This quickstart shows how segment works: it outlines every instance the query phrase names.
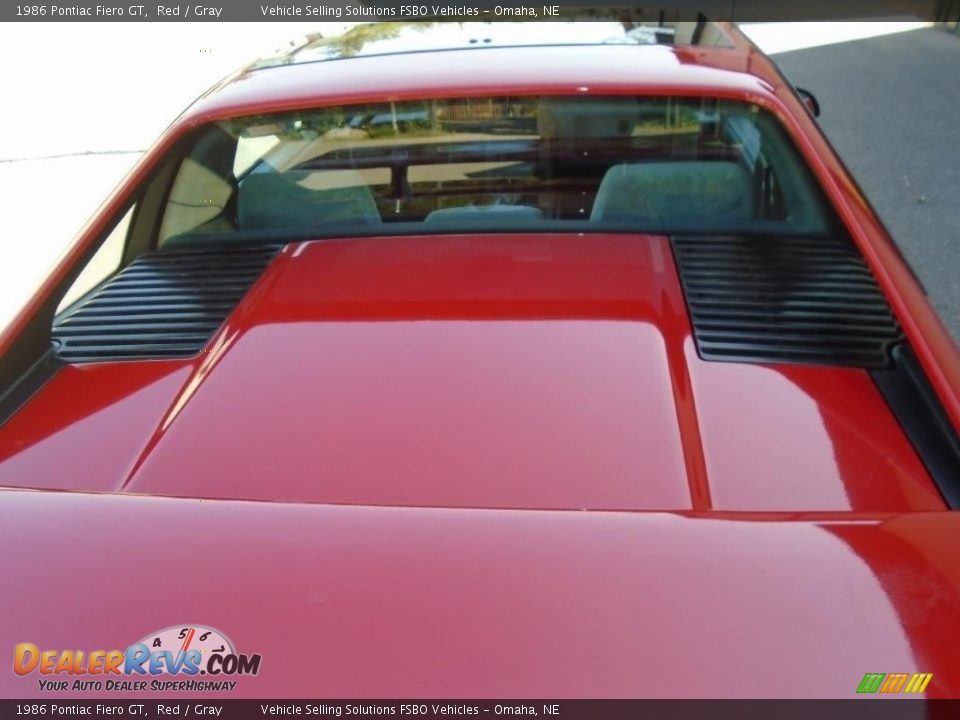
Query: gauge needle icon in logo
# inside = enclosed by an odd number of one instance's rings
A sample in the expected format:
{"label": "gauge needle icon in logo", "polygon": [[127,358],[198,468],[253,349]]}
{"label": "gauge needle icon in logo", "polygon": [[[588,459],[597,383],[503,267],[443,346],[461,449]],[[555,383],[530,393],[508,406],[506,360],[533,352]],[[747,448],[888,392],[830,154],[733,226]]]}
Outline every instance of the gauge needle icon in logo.
{"label": "gauge needle icon in logo", "polygon": [[195,628],[190,627],[188,633],[185,638],[181,649],[181,653],[186,653],[193,638],[195,634]]}

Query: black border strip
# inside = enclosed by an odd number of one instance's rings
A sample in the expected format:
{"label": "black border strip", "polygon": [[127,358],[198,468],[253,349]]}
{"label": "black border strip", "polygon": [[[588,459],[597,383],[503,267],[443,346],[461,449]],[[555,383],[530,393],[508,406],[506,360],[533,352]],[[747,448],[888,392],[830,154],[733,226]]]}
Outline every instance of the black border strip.
{"label": "black border strip", "polygon": [[65,364],[56,355],[55,348],[51,346],[37,361],[0,396],[0,428],[41,389],[54,377]]}
{"label": "black border strip", "polygon": [[892,348],[893,365],[891,369],[872,371],[874,381],[950,508],[960,510],[960,438],[957,433],[911,348],[905,343]]}
{"label": "black border strip", "polygon": [[[640,718],[683,720],[706,718],[713,720],[861,720],[892,720],[927,718],[954,718],[960,715],[960,700],[928,700],[920,696],[904,694],[857,695],[853,686],[850,699],[822,700],[584,700],[511,698],[495,699],[353,699],[251,699],[241,700],[210,693],[188,700],[159,694],[131,695],[121,699],[106,697],[99,699],[60,697],[29,700],[0,700],[0,710],[4,717],[26,716],[47,717],[70,716],[105,717],[123,712],[125,717],[168,716],[213,716],[212,708],[221,720],[280,717],[315,718],[346,717],[383,718],[411,717],[420,720],[460,718],[510,718],[520,716],[574,720],[636,720]],[[802,672],[798,672],[798,693],[803,691]],[[690,685],[695,692],[696,678],[691,676]],[[862,674],[859,668],[850,674],[855,677]]]}

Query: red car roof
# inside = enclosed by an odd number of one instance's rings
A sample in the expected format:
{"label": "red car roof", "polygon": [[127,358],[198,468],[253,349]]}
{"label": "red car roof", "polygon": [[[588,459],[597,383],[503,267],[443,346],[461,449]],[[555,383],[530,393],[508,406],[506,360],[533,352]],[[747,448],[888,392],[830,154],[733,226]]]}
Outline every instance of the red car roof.
{"label": "red car roof", "polygon": [[372,56],[246,70],[230,78],[208,92],[181,116],[181,122],[189,123],[209,119],[312,106],[435,97],[495,95],[568,94],[655,94],[719,96],[747,100],[770,98],[778,81],[764,65],[750,63],[752,51],[746,44],[735,48],[605,45],[577,47],[505,47]]}

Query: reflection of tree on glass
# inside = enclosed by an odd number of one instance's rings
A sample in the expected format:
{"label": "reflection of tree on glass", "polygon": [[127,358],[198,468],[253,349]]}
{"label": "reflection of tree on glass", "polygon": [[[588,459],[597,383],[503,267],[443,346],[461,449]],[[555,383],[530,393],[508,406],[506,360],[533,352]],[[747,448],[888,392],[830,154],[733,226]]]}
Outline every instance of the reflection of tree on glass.
{"label": "reflection of tree on glass", "polygon": [[311,43],[308,47],[326,52],[332,56],[342,58],[352,57],[362,52],[365,46],[369,44],[397,38],[405,28],[417,31],[423,31],[436,24],[432,22],[379,22],[360,24],[352,27],[340,35],[336,36],[319,38]]}

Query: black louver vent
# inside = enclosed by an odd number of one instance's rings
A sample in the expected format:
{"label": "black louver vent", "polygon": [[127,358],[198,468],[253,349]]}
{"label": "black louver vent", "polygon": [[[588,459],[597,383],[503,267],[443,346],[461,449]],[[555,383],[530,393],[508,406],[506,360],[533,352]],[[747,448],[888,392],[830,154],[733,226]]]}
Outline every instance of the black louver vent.
{"label": "black louver vent", "polygon": [[57,354],[63,360],[70,363],[116,360],[188,357],[199,352],[263,271],[280,246],[259,246],[229,249],[180,249],[155,252],[141,256],[55,320],[52,335],[58,347]]}
{"label": "black louver vent", "polygon": [[874,369],[889,366],[889,348],[901,339],[901,332],[882,293],[857,249],[847,239],[702,237],[674,237],[673,246],[700,357],[710,360],[801,363],[851,366]]}

